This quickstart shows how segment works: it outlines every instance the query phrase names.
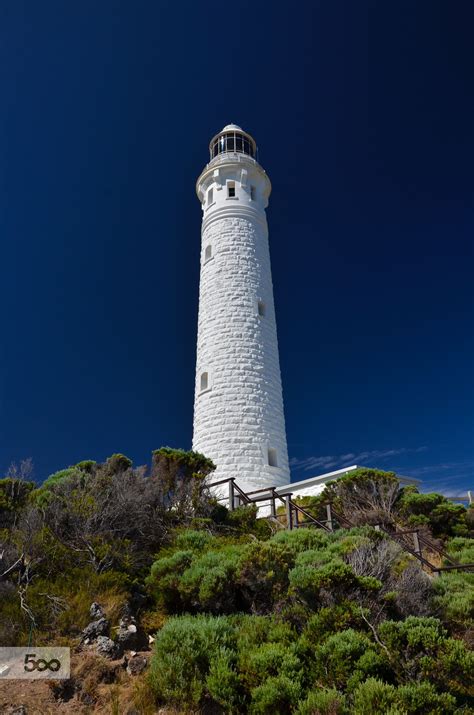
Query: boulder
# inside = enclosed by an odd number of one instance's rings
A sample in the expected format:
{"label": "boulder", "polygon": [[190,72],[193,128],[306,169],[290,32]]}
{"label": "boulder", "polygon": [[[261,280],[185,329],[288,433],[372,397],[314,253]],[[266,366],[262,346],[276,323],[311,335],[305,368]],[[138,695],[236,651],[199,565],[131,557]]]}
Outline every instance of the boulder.
{"label": "boulder", "polygon": [[97,602],[93,602],[90,607],[90,617],[95,621],[105,616],[105,614],[103,608]]}
{"label": "boulder", "polygon": [[108,621],[105,617],[100,617],[99,619],[92,622],[88,624],[82,633],[82,642],[86,644],[96,640],[99,636],[103,636],[107,634],[109,630],[110,625]]}
{"label": "boulder", "polygon": [[97,637],[95,646],[97,653],[104,656],[108,658],[115,658],[119,657],[120,653],[120,649],[118,645],[113,640],[106,636],[102,635]]}
{"label": "boulder", "polygon": [[135,650],[133,651],[143,650],[148,648],[148,638],[144,631],[138,626],[134,617],[130,615],[124,615],[120,621],[117,631],[116,641],[120,646],[122,650]]}
{"label": "boulder", "polygon": [[138,675],[142,673],[146,668],[148,664],[148,661],[146,657],[137,654],[133,657],[128,659],[127,660],[126,670],[129,675]]}

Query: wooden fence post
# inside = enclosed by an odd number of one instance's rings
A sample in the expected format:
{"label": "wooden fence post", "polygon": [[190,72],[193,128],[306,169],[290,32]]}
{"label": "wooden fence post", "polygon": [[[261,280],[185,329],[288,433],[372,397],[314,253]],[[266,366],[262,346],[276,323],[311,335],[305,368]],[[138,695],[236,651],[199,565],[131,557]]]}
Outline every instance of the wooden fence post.
{"label": "wooden fence post", "polygon": [[414,531],[413,534],[414,552],[420,555],[421,557],[422,553],[422,552],[419,539],[418,531]]}
{"label": "wooden fence post", "polygon": [[326,507],[327,521],[327,525],[330,531],[334,531],[333,524],[332,513],[331,504],[327,502]]}
{"label": "wooden fence post", "polygon": [[291,498],[291,494],[287,494],[285,498],[286,502],[286,508],[287,528],[288,530],[292,530],[293,526],[293,518],[292,509]]}
{"label": "wooden fence post", "polygon": [[273,519],[277,517],[276,504],[275,490],[273,487],[271,491],[270,506],[270,515]]}
{"label": "wooden fence post", "polygon": [[233,511],[235,507],[234,485],[234,478],[229,479],[229,511]]}

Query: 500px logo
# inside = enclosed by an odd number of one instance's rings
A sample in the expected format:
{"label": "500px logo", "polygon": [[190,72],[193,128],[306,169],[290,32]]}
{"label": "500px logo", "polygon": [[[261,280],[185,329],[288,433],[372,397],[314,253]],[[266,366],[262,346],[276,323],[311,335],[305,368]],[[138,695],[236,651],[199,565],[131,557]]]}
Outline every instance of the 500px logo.
{"label": "500px logo", "polygon": [[57,672],[60,670],[61,666],[60,660],[53,658],[49,661],[45,659],[32,660],[36,657],[36,653],[25,654],[24,665],[24,672],[33,672],[35,669],[41,672],[48,669],[53,672]]}
{"label": "500px logo", "polygon": [[64,679],[70,676],[70,649],[66,647],[30,647],[18,647],[0,648],[0,679]]}

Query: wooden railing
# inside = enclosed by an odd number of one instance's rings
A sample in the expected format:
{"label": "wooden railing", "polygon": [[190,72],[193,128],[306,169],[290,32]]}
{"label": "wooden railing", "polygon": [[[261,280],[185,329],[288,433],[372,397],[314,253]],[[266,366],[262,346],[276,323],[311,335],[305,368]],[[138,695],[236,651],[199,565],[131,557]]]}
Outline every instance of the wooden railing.
{"label": "wooden railing", "polygon": [[[256,504],[263,502],[269,502],[269,514],[265,517],[277,521],[284,518],[286,528],[290,530],[301,527],[315,526],[331,533],[337,523],[342,528],[351,528],[355,526],[349,519],[335,510],[333,504],[329,502],[325,504],[327,519],[319,520],[308,511],[291,499],[292,492],[279,493],[275,487],[266,488],[245,492],[238,486],[235,478],[227,478],[207,485],[210,489],[228,484],[228,497],[220,497],[219,501],[228,500],[228,507],[231,511],[241,505]],[[458,562],[434,543],[427,539],[418,529],[392,530],[378,523],[374,528],[381,531],[419,561],[435,575],[443,571],[456,570],[474,571],[474,564],[463,564]],[[426,558],[427,553],[437,553],[447,564],[439,566],[432,563]],[[278,500],[285,505],[285,513],[279,515],[277,509]],[[305,518],[300,520],[300,516]]]}

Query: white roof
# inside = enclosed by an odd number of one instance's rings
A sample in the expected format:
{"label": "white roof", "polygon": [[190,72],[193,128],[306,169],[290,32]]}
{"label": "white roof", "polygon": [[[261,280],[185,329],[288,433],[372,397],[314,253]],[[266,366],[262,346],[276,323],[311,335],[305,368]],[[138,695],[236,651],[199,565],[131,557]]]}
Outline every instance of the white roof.
{"label": "white roof", "polygon": [[[313,486],[322,485],[331,480],[353,471],[357,469],[364,468],[359,465],[353,465],[347,467],[303,480],[292,482],[287,485],[277,487],[276,492],[285,491],[298,490]],[[416,485],[421,483],[421,480],[396,474],[398,480],[403,483]]]}
{"label": "white roof", "polygon": [[241,127],[235,124],[232,123],[227,125],[220,131],[230,131],[232,130],[243,131]]}

